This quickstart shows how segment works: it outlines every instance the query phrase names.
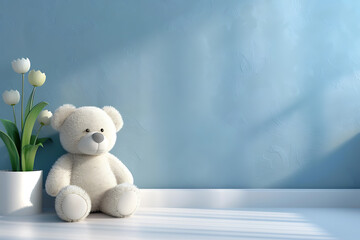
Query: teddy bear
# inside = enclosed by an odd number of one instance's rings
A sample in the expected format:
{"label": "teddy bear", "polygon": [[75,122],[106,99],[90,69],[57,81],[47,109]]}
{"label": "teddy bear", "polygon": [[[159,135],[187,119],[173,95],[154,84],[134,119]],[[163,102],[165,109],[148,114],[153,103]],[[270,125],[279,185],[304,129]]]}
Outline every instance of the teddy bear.
{"label": "teddy bear", "polygon": [[79,221],[85,219],[90,213],[99,211],[114,217],[127,217],[133,214],[139,205],[140,200],[138,188],[134,185],[133,176],[126,166],[116,157],[108,152],[114,147],[116,140],[116,133],[123,127],[123,121],[121,115],[114,107],[108,106],[101,108],[89,106],[76,108],[74,105],[66,104],[56,110],[51,120],[52,127],[59,132],[60,141],[63,148],[68,152],[59,158],[52,167],[47,177],[45,185],[46,192],[51,196],[56,197],[55,202],[55,207],[57,215],[63,220],[71,222]]}

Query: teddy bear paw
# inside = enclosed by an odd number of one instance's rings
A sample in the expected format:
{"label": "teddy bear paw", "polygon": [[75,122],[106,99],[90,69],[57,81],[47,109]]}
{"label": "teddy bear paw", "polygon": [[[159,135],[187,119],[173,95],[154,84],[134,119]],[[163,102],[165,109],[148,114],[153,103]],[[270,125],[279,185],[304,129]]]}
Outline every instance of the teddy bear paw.
{"label": "teddy bear paw", "polygon": [[62,203],[62,208],[63,212],[66,216],[68,218],[74,221],[75,221],[82,218],[86,213],[87,209],[87,205],[85,199],[84,199],[80,196],[76,194],[68,194],[64,199]]}
{"label": "teddy bear paw", "polygon": [[122,193],[121,192],[117,205],[117,209],[118,213],[122,216],[129,216],[133,214],[137,208],[138,204],[138,194],[134,191],[126,191]]}
{"label": "teddy bear paw", "polygon": [[126,183],[118,185],[110,190],[106,193],[101,205],[101,211],[109,215],[116,217],[126,217],[130,216],[135,212],[138,207],[140,202],[139,191],[134,185]]}
{"label": "teddy bear paw", "polygon": [[56,211],[59,217],[64,220],[70,222],[79,221],[87,217],[90,211],[91,207],[90,198],[84,190],[79,187],[75,186],[69,186],[62,189],[56,198]]}

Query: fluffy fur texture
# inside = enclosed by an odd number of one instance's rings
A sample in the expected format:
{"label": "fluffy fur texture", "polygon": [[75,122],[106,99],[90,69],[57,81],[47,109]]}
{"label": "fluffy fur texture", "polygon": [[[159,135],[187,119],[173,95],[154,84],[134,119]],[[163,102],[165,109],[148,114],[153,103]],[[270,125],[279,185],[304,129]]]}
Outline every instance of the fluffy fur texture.
{"label": "fluffy fur texture", "polygon": [[123,122],[122,118],[120,114],[114,107],[110,106],[107,106],[103,107],[103,110],[110,116],[113,121],[115,125],[117,133],[123,126]]}
{"label": "fluffy fur texture", "polygon": [[59,217],[66,221],[79,221],[85,218],[90,212],[101,211],[115,217],[123,217],[130,216],[137,208],[139,204],[139,191],[133,184],[133,179],[132,175],[125,165],[109,152],[113,147],[116,141],[116,132],[120,130],[123,125],[123,121],[119,112],[114,107],[105,107],[102,109],[95,107],[83,107],[77,108],[67,104],[57,109],[52,119],[52,126],[59,131],[61,144],[68,153],[59,158],[53,166],[48,175],[45,186],[47,193],[52,196],[56,196],[56,211]]}
{"label": "fluffy fur texture", "polygon": [[52,127],[56,130],[59,130],[59,128],[70,114],[75,111],[76,107],[70,104],[66,104],[60,107],[56,110],[52,119],[51,122]]}
{"label": "fluffy fur texture", "polygon": [[132,214],[130,209],[136,209],[139,204],[138,198],[139,200],[139,193],[138,189],[131,184],[125,183],[120,184],[106,192],[100,207],[101,211],[109,215],[116,217],[126,217]]}
{"label": "fluffy fur texture", "polygon": [[59,217],[63,220],[71,222],[79,221],[85,219],[89,215],[91,207],[91,202],[90,198],[86,192],[81,188],[77,186],[73,185],[68,186],[63,188],[56,197],[55,204],[56,211]]}

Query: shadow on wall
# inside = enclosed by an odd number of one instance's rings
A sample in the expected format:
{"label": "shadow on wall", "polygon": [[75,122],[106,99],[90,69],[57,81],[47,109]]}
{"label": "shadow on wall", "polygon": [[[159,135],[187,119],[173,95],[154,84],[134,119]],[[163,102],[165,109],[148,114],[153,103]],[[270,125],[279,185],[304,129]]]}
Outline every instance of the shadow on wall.
{"label": "shadow on wall", "polygon": [[[334,129],[340,125],[348,125],[348,119],[360,120],[360,105],[356,106],[360,90],[358,66],[360,61],[358,7],[357,1],[330,1],[326,5],[316,1],[193,1],[105,1],[50,1],[45,4],[42,0],[30,2],[0,1],[0,32],[7,33],[2,36],[0,70],[8,88],[19,88],[19,78],[12,70],[8,61],[19,56],[30,56],[34,69],[39,67],[47,73],[46,89],[37,92],[36,98],[51,102],[48,109],[52,111],[64,103],[72,103],[77,106],[89,105],[102,106],[111,104],[123,114],[125,125],[112,152],[128,166],[140,188],[179,188],[320,187],[354,187],[360,183],[360,177],[354,177],[358,168],[357,136],[329,155],[323,158],[322,152],[329,147],[325,140],[330,136],[331,140],[348,141],[337,137],[344,131]],[[38,151],[35,164],[35,169],[44,169],[44,181],[52,164],[64,153],[57,134],[49,131],[41,136],[50,136],[54,140]],[[7,154],[0,155],[0,169],[11,167]],[[7,105],[3,104],[0,108],[4,118],[13,119]],[[359,129],[358,125],[344,129],[353,136]],[[5,153],[6,149],[0,143],[0,150]]]}
{"label": "shadow on wall", "polygon": [[[342,145],[335,151],[321,158],[314,159],[306,165],[303,168],[287,178],[282,179],[280,183],[274,183],[274,186],[280,186],[283,188],[291,188],[291,186],[296,185],[300,188],[356,188],[360,183],[358,176],[360,171],[360,134],[357,135]],[[323,187],[325,186],[332,186],[330,187]]]}
{"label": "shadow on wall", "polygon": [[44,149],[40,148],[38,151],[35,161],[35,164],[34,169],[42,169],[43,171],[43,187],[45,187],[45,183],[48,173],[50,170],[52,166],[59,157],[60,157],[67,152],[61,147],[61,145],[58,133],[54,133],[48,136],[52,139],[52,142],[46,142],[44,145]]}

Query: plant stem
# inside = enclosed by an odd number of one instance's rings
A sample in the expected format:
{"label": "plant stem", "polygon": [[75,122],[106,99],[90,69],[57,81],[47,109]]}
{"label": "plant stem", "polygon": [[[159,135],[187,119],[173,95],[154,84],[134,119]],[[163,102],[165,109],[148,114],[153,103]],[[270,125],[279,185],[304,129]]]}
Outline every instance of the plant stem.
{"label": "plant stem", "polygon": [[14,105],[12,105],[13,112],[14,120],[15,125],[17,125],[16,118]]}
{"label": "plant stem", "polygon": [[22,75],[22,87],[21,102],[21,131],[23,128],[23,103],[24,87],[24,72]]}
{"label": "plant stem", "polygon": [[30,111],[33,106],[34,99],[36,87],[34,85],[33,89],[32,100],[31,99]]}
{"label": "plant stem", "polygon": [[36,145],[36,142],[41,129],[44,125],[42,123],[38,130],[36,136],[34,140],[34,144],[32,145]]}
{"label": "plant stem", "polygon": [[[17,129],[17,124],[15,110],[14,106],[16,105],[12,105],[14,119],[14,123],[15,123]],[[18,164],[16,171],[20,171],[21,169],[21,156],[20,156]]]}

